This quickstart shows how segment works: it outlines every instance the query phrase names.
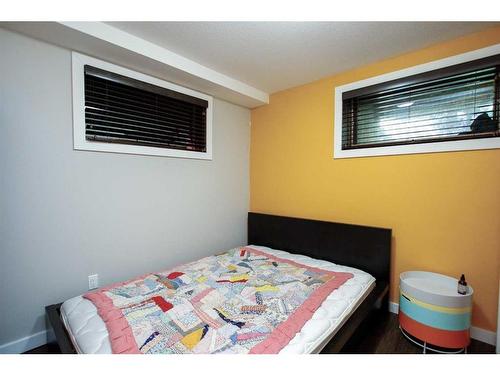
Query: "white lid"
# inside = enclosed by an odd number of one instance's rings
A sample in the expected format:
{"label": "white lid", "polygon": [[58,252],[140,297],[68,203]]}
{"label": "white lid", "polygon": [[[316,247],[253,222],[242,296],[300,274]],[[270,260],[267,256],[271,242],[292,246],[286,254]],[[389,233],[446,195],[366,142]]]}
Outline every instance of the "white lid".
{"label": "white lid", "polygon": [[[436,295],[449,296],[451,297],[460,296],[457,291],[458,285],[458,279],[453,278],[448,276],[430,272],[420,271],[411,271],[409,272],[405,272],[401,274],[401,280],[409,286],[422,291]],[[473,291],[471,287],[468,287],[468,291],[466,295],[470,295]]]}

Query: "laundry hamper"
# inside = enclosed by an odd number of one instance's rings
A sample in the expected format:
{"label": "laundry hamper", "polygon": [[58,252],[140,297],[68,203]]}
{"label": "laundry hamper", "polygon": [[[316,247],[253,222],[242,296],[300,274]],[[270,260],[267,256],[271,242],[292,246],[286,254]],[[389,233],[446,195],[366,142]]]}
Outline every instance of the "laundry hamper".
{"label": "laundry hamper", "polygon": [[400,273],[400,292],[399,319],[400,327],[404,335],[412,341],[424,348],[424,353],[427,349],[439,352],[460,352],[466,349],[470,342],[470,328],[473,290],[469,285],[467,294],[462,295],[457,292],[458,280],[451,277],[431,272],[413,271]]}

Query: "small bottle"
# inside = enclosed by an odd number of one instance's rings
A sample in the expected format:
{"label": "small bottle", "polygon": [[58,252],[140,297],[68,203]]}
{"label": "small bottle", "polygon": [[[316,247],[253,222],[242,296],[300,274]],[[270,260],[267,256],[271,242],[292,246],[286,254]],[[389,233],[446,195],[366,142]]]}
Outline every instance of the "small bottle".
{"label": "small bottle", "polygon": [[466,282],[464,274],[462,274],[459,281],[458,282],[458,290],[457,290],[459,294],[466,295],[468,291],[467,282]]}

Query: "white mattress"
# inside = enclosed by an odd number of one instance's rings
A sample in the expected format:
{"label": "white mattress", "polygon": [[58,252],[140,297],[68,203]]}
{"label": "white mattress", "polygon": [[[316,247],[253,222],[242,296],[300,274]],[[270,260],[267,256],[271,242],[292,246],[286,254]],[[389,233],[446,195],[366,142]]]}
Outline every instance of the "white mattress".
{"label": "white mattress", "polygon": [[[280,353],[318,353],[330,340],[343,325],[354,311],[375,286],[375,279],[369,274],[363,271],[304,256],[258,246],[249,246],[279,257],[289,259],[302,264],[332,271],[352,273],[354,276],[328,296],[311,318]],[[61,308],[61,316],[72,341],[78,353],[97,353],[108,354],[112,352],[105,323],[98,314],[95,305],[80,295],[64,302]]]}

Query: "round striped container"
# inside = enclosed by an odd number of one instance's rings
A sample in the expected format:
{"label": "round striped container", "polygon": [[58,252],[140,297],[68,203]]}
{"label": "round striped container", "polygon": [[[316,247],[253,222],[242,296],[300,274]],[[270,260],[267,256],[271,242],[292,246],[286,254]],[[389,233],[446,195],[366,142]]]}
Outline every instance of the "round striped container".
{"label": "round striped container", "polygon": [[400,273],[400,291],[399,320],[401,328],[411,335],[429,344],[451,349],[466,348],[470,342],[470,329],[473,289],[469,286],[467,295],[458,294],[457,290],[458,280],[447,276],[430,272],[416,271]]}

